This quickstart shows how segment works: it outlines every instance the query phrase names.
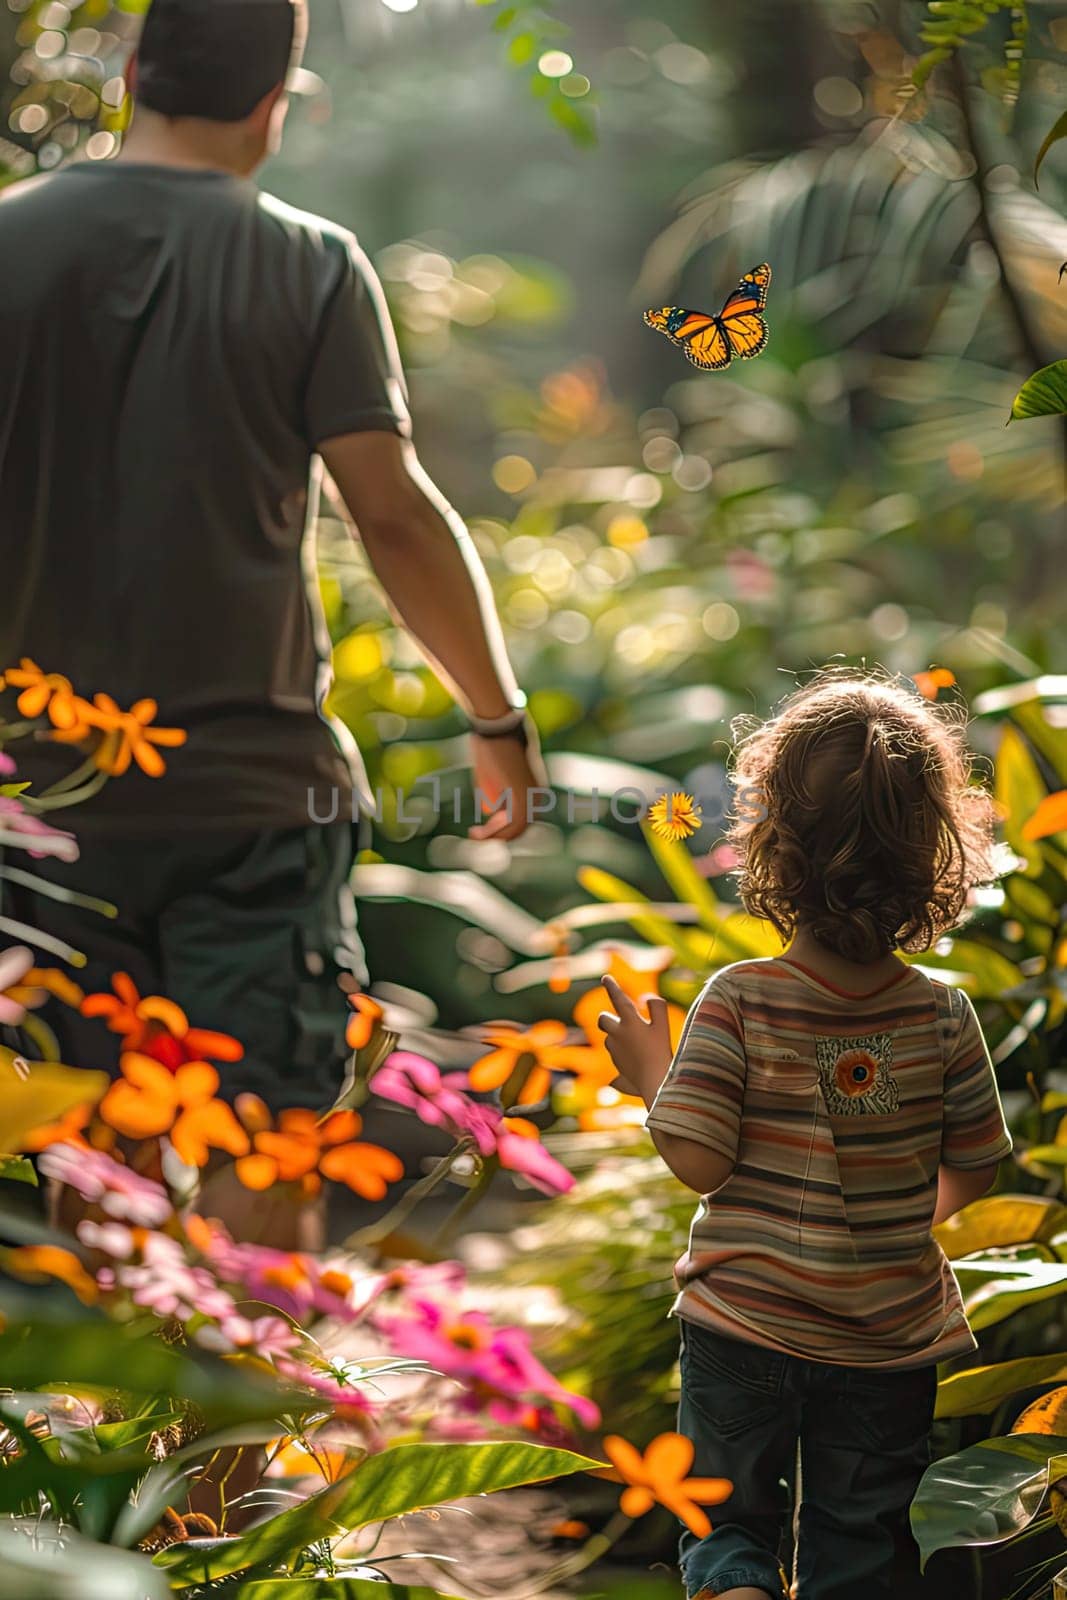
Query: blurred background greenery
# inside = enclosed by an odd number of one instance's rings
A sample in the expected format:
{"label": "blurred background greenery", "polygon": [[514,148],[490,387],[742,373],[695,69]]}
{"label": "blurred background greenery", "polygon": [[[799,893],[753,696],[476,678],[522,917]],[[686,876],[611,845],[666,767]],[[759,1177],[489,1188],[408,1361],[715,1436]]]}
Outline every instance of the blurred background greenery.
{"label": "blurred background greenery", "polygon": [[[915,91],[911,78],[931,15],[921,0],[565,1],[312,0],[312,40],[283,151],[263,176],[267,189],[352,227],[382,274],[409,373],[418,448],[426,466],[467,519],[493,579],[511,650],[540,729],[559,803],[514,846],[473,844],[461,718],[389,617],[357,547],[328,505],[318,529],[322,590],[337,656],[333,706],[356,731],[379,803],[356,880],[375,987],[444,1035],[490,1018],[570,1017],[575,994],[603,971],[605,942],[658,944],[670,966],[662,989],[683,1002],[712,967],[745,953],[701,888],[731,905],[730,861],[718,849],[732,717],[766,710],[809,668],[833,659],[952,674],[975,714],[971,735],[996,783],[1018,869],[980,901],[964,935],[930,957],[979,1002],[1025,1156],[1006,1184],[1053,1196],[1062,1190],[1067,928],[1067,836],[1035,845],[1021,830],[1045,794],[1067,787],[1063,419],[1004,424],[1021,381],[1067,351],[1066,145],[1054,147],[1034,188],[1033,156],[1067,101],[1067,2],[1001,3]],[[691,1206],[638,1131],[566,1132],[552,1146],[579,1175],[579,1187],[510,1239],[476,1243],[471,1263],[555,1337],[556,1367],[602,1402],[609,1426],[642,1439],[668,1424],[675,1382],[668,1279]],[[108,159],[127,119],[121,72],[144,2],[9,0],[0,23],[0,178],[11,182],[70,158]],[[641,323],[641,309],[673,302],[714,311],[744,269],[769,260],[771,346],[759,360],[705,376]],[[702,801],[705,824],[687,844],[665,851],[603,801],[618,787],[687,789]],[[982,1342],[987,1361],[1063,1345],[1067,1325],[1030,1304]],[[625,907],[643,894],[664,914],[633,925]],[[945,1449],[978,1437],[975,1419],[953,1423]],[[938,16],[982,12],[954,0]]]}

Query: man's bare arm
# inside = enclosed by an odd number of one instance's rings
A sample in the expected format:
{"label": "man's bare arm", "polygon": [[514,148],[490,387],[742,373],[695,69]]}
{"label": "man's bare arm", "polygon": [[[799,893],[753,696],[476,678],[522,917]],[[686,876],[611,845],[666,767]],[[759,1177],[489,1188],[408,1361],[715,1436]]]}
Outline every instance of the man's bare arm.
{"label": "man's bare arm", "polygon": [[[502,717],[514,702],[517,686],[507,655],[489,581],[468,531],[420,466],[411,443],[387,431],[365,431],[324,441],[318,449],[351,515],[371,565],[395,613],[464,709],[479,719]],[[527,792],[544,781],[539,759],[517,740],[472,738],[478,786],[487,794],[511,792],[512,817],[499,813],[486,824],[471,831],[478,837],[516,838],[527,822]]]}

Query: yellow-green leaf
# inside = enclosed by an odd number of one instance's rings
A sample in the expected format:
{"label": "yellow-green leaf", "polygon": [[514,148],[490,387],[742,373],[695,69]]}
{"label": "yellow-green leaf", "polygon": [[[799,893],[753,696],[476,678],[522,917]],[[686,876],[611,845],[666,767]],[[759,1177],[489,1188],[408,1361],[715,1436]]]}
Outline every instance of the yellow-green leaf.
{"label": "yellow-green leaf", "polygon": [[980,1250],[1022,1244],[1051,1241],[1057,1232],[1067,1228],[1067,1207],[1058,1201],[1032,1196],[1006,1194],[977,1200],[934,1229],[935,1236],[949,1258],[953,1260]]}
{"label": "yellow-green leaf", "polygon": [[1009,421],[1067,414],[1067,360],[1059,360],[1037,371],[1028,378],[1016,395],[1012,403]]}
{"label": "yellow-green leaf", "polygon": [[110,1081],[106,1073],[79,1069],[54,1063],[37,1062],[27,1063],[9,1049],[0,1048],[0,1149],[13,1153],[24,1149],[26,1139],[34,1130],[58,1120],[67,1112],[84,1103],[97,1103],[106,1091]]}
{"label": "yellow-green leaf", "polygon": [[943,1378],[938,1386],[936,1416],[940,1418],[991,1414],[1005,1400],[1024,1389],[1067,1381],[1067,1351],[1046,1356],[1026,1357],[1000,1363],[966,1369]]}

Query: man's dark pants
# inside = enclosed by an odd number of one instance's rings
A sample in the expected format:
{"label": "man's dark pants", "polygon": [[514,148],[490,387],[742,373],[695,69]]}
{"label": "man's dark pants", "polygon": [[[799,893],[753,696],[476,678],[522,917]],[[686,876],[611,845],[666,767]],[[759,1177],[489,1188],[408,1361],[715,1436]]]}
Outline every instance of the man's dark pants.
{"label": "man's dark pants", "polygon": [[803,1600],[907,1600],[919,1594],[918,1552],[910,1533],[907,1511],[928,1461],[937,1367],[892,1372],[807,1361],[718,1335],[689,1321],[682,1321],[680,1431],[695,1443],[692,1476],[731,1479],[734,1490],[728,1502],[708,1507],[713,1532],[703,1540],[685,1531],[680,1540],[680,1559],[688,1597],[710,1596],[750,1584],[776,1598],[784,1594],[779,1555],[785,1546],[799,1445],[801,1486],[795,1518],[797,1595]]}
{"label": "man's dark pants", "polygon": [[[49,933],[89,955],[88,967],[69,970],[87,992],[110,990],[115,971],[128,972],[141,994],[165,994],[186,1012],[190,1025],[229,1032],[244,1044],[244,1059],[219,1067],[225,1098],[247,1089],[261,1095],[275,1111],[290,1106],[326,1107],[341,1086],[347,1007],[338,981],[345,974],[362,982],[366,975],[349,882],[356,832],[348,821],[275,830],[189,831],[162,838],[82,838],[83,857],[74,864],[19,856],[17,865],[59,886],[112,902],[119,910],[115,920],[7,880],[2,884],[3,913]],[[100,1020],[86,1019],[53,1001],[41,1014],[59,1038],[63,1060],[75,1066],[115,1068],[120,1042]],[[36,951],[40,965],[56,964],[54,956]]]}

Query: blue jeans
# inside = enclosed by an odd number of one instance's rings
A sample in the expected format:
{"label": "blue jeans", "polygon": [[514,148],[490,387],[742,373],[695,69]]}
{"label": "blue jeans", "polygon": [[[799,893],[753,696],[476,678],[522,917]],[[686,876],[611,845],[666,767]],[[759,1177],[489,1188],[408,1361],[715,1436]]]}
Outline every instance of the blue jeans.
{"label": "blue jeans", "polygon": [[678,1428],[695,1443],[694,1477],[726,1477],[734,1484],[730,1500],[707,1509],[714,1528],[704,1539],[685,1530],[680,1539],[680,1562],[689,1600],[707,1600],[734,1587],[753,1586],[777,1600],[789,1590],[781,1559],[789,1523],[792,1486],[798,1485],[792,1530],[796,1546],[793,1572],[797,1600],[911,1600],[919,1591],[918,1554],[908,1523],[909,1506],[929,1459],[928,1441],[936,1388],[936,1367],[891,1371],[817,1363],[720,1336],[692,1322],[681,1321],[681,1394]]}

